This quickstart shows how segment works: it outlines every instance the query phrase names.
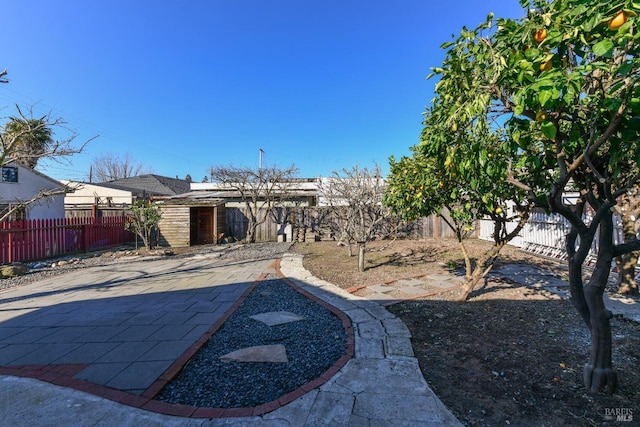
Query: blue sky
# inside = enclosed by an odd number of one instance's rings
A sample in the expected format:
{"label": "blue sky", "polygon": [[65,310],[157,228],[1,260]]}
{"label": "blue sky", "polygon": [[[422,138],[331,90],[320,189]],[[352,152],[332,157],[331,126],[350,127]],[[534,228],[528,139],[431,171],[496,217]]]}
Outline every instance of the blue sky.
{"label": "blue sky", "polygon": [[441,64],[445,53],[438,47],[464,26],[475,27],[492,11],[499,17],[520,17],[523,13],[517,0],[367,0],[268,0],[195,0],[191,1],[137,0],[22,0],[4,2],[0,19],[0,69],[7,69],[10,83],[0,86],[0,117],[14,114],[13,104],[64,119],[78,134],[78,143],[96,136],[83,153],[73,156],[68,164],[48,163],[38,168],[56,179],[86,180],[93,158],[109,153],[130,156],[159,175],[184,177],[187,173],[200,182],[211,165],[258,166],[260,148],[264,149],[264,163],[281,166],[296,165],[303,177],[325,176],[338,169],[379,164],[387,171],[389,155],[409,155],[409,147],[418,142],[423,112],[433,96],[434,80],[425,80],[431,68]]}

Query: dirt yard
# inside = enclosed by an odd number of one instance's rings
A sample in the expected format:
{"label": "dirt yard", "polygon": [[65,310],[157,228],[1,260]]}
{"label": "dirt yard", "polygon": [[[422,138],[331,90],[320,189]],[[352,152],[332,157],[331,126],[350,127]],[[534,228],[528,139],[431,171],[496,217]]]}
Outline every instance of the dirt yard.
{"label": "dirt yard", "polygon": [[[593,394],[585,390],[582,381],[582,367],[588,359],[590,338],[588,332],[570,302],[546,291],[525,288],[502,279],[494,279],[481,284],[466,303],[456,302],[458,290],[451,290],[425,298],[397,303],[387,308],[403,320],[411,331],[413,347],[426,380],[443,402],[467,426],[605,426],[640,425],[640,324],[620,318],[613,318],[612,325],[614,344],[614,364],[620,379],[619,393],[615,395]],[[357,257],[348,257],[347,249],[332,242],[297,243],[292,250],[305,255],[304,266],[318,277],[344,288],[440,272],[448,274],[463,264],[457,242],[448,240],[372,242],[366,257],[367,270],[363,273],[357,272]],[[564,264],[526,254],[508,246],[495,269],[506,263],[530,264],[547,269],[561,278],[565,275]],[[468,248],[474,257],[488,248],[489,242],[470,240]],[[615,414],[630,412],[633,418],[631,422],[615,421]]]}

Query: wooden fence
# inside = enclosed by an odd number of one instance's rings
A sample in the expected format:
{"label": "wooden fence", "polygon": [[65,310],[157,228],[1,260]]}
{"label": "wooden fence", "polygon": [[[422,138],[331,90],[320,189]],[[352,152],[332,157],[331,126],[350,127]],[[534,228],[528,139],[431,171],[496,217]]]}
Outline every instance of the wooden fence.
{"label": "wooden fence", "polygon": [[133,240],[133,235],[125,229],[127,218],[123,217],[105,217],[101,218],[64,218],[56,219],[7,221],[0,223],[0,264],[6,264],[14,262],[24,262],[38,260],[75,253],[94,251],[119,245]]}
{"label": "wooden fence", "polygon": [[[256,241],[277,241],[280,236],[288,234],[288,238],[301,241],[309,239],[330,239],[335,233],[335,226],[330,207],[314,207],[292,208],[284,209],[280,208],[274,209],[265,222],[259,225],[256,231]],[[441,216],[433,215],[409,222],[399,221],[393,218],[388,219],[383,226],[381,234],[390,237],[413,239],[438,238],[454,238],[455,234]],[[248,220],[245,209],[226,207],[226,225],[225,236],[241,241],[245,238],[248,226]],[[449,215],[445,211],[444,215]]]}
{"label": "wooden fence", "polygon": [[65,218],[82,218],[105,217],[126,217],[130,215],[130,208],[126,207],[107,207],[94,205],[92,206],[82,205],[84,206],[72,206],[74,207],[65,206]]}
{"label": "wooden fence", "polygon": [[[286,225],[289,221],[288,213],[283,209],[278,209],[274,208],[271,214],[267,215],[267,219],[261,224],[259,224],[256,230],[256,241],[262,242],[269,241],[277,241],[279,235],[283,235]],[[225,232],[225,237],[237,240],[243,240],[246,236],[249,222],[246,209],[242,208],[227,207],[225,210],[225,223],[226,227]],[[265,215],[261,211],[260,216]]]}

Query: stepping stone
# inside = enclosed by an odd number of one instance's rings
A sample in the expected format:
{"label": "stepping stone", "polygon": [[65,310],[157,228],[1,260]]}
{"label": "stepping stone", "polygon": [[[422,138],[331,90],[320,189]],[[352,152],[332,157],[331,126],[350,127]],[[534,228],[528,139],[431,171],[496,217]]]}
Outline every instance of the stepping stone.
{"label": "stepping stone", "polygon": [[422,295],[427,293],[429,292],[425,289],[414,287],[408,287],[406,288],[402,288],[401,291],[403,293],[412,296]]}
{"label": "stepping stone", "polygon": [[458,283],[455,282],[438,280],[439,281],[431,281],[427,284],[431,287],[441,288],[445,289],[451,287],[456,286]]}
{"label": "stepping stone", "polygon": [[390,292],[396,290],[396,287],[394,287],[386,285],[372,285],[367,288],[376,292],[383,293]]}
{"label": "stepping stone", "polygon": [[276,312],[271,312],[263,313],[255,315],[249,317],[253,319],[264,323],[269,326],[274,326],[302,320],[305,318],[290,312],[284,311],[278,311]]}
{"label": "stepping stone", "polygon": [[280,344],[275,345],[268,345],[248,347],[228,353],[220,357],[220,360],[224,362],[260,362],[283,363],[288,363],[288,359],[284,345]]}
{"label": "stepping stone", "polygon": [[414,287],[423,285],[425,282],[424,280],[414,279],[401,279],[396,282],[397,286],[400,287]]}

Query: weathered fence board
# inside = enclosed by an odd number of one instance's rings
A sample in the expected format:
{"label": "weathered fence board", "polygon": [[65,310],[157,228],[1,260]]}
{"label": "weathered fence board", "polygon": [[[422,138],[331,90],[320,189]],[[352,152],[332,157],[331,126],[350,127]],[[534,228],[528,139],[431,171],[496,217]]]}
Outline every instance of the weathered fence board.
{"label": "weathered fence board", "polygon": [[[331,229],[332,215],[330,207],[305,207],[304,208],[274,209],[265,222],[259,225],[256,231],[256,241],[276,241],[281,235],[285,234],[286,224],[291,224],[292,228],[291,234],[293,239],[300,240],[311,238],[327,239],[333,236]],[[438,238],[453,238],[455,234],[446,223],[443,217],[438,215],[433,215],[409,222],[399,221],[395,218],[390,218],[383,227],[383,234],[388,237],[393,237],[413,239]],[[237,208],[226,208],[226,237],[231,237],[236,240],[241,240],[245,238],[249,221],[245,209]],[[448,216],[446,212],[442,214]]]}
{"label": "weathered fence board", "polygon": [[132,234],[125,230],[126,217],[104,217],[102,218],[68,218],[37,220],[29,220],[7,221],[0,223],[0,264],[38,260],[75,253],[92,251],[110,247],[132,241]]}

